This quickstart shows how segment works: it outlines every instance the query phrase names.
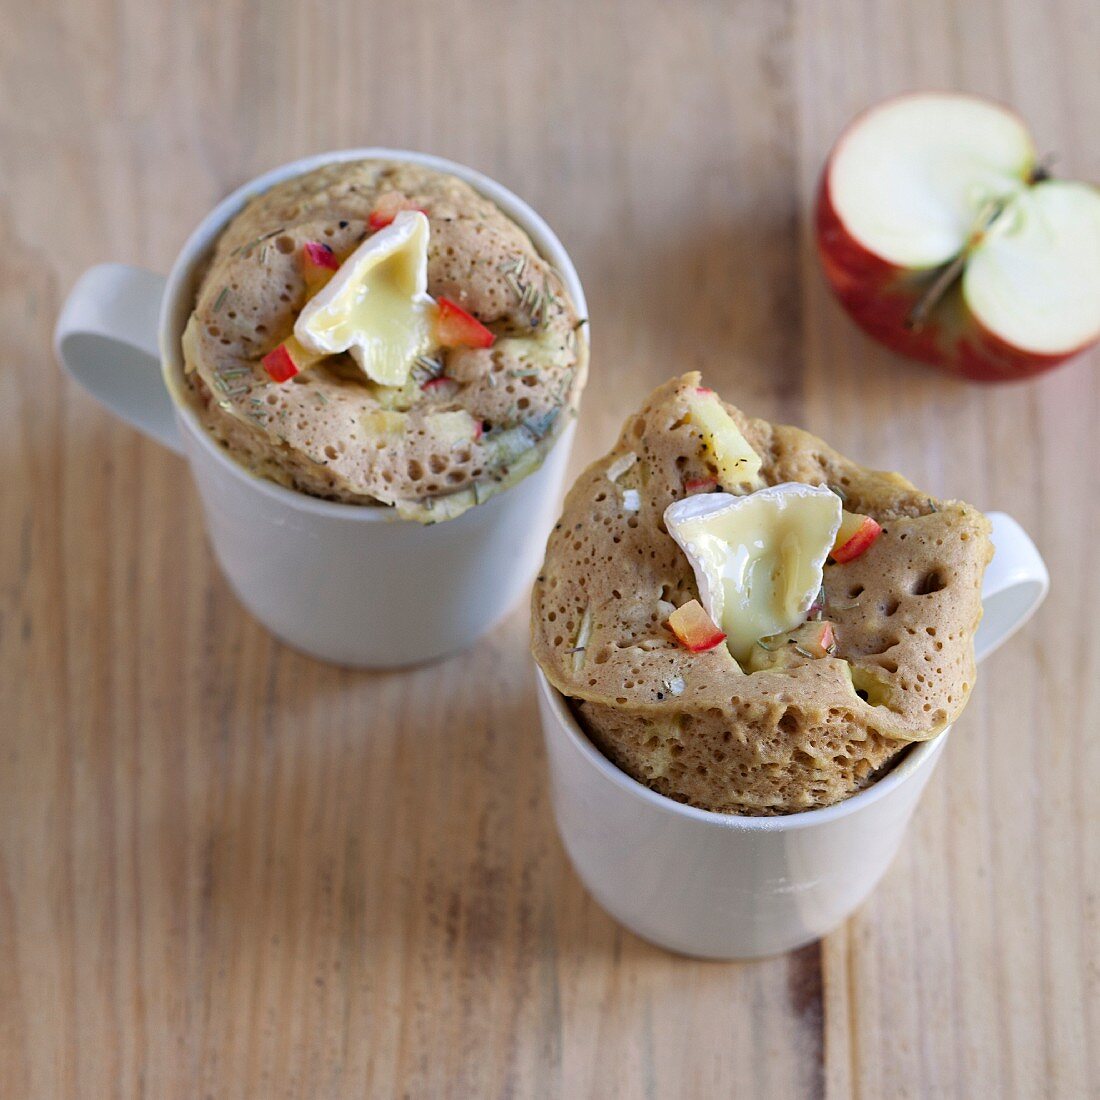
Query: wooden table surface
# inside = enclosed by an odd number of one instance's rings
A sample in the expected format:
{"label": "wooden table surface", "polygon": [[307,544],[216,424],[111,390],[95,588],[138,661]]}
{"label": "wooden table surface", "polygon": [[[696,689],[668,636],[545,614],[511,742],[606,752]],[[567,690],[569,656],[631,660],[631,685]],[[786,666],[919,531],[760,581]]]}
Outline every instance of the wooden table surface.
{"label": "wooden table surface", "polygon": [[[979,389],[903,363],[873,346],[839,313],[816,268],[808,212],[823,156],[844,122],[866,104],[900,89],[953,86],[1014,101],[1063,172],[1100,179],[1100,26],[1092,0],[807,0],[425,3],[129,3],[2,0],[0,47],[0,324],[7,335],[0,379],[0,554],[0,1097],[686,1096],[1082,1096],[1100,1089],[1100,599],[1095,548],[1100,536],[1100,361],[1095,354],[1030,385]],[[49,344],[62,297],[85,266],[111,258],[165,271],[187,232],[219,197],[257,172],[309,152],[365,143],[428,149],[483,169],[532,201],[570,248],[589,293],[595,347],[573,470],[605,450],[623,417],[654,384],[689,367],[755,414],[801,423],[867,463],[901,469],[932,492],[1012,512],[1036,535],[1056,581],[1044,611],[986,667],[889,876],[846,927],[793,955],[750,964],[699,963],[669,956],[618,928],[583,891],[554,835],[522,608],[464,655],[414,672],[372,675],[322,666],[275,643],[235,602],[211,559],[185,464],[112,418],[59,374]]]}

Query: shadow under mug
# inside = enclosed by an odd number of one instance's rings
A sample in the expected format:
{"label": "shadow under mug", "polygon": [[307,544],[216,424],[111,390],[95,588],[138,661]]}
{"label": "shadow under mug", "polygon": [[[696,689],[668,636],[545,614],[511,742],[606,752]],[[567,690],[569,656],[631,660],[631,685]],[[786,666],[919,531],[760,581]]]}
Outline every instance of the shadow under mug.
{"label": "shadow under mug", "polygon": [[[833,930],[868,896],[895,856],[916,803],[946,743],[950,730],[910,748],[896,767],[871,787],[836,805],[786,816],[752,817],[715,813],[678,803],[636,782],[602,755],[579,726],[565,700],[536,668],[541,721],[548,754],[554,811],[561,840],[578,875],[605,910],[637,935],[671,951],[698,957],[730,959],[772,955],[799,947]],[[1027,533],[1008,515],[991,513],[995,555],[983,581],[983,619],[974,641],[977,661],[985,659],[1027,621],[1045,598],[1050,583],[1045,564]]]}
{"label": "shadow under mug", "polygon": [[394,668],[431,660],[462,649],[488,631],[521,597],[542,560],[547,536],[557,517],[575,424],[568,422],[540,468],[515,486],[453,520],[427,526],[397,518],[391,509],[324,501],[252,475],[204,430],[193,410],[182,399],[182,331],[192,310],[200,269],[223,229],[251,198],[279,182],[332,162],[376,158],[419,164],[463,179],[526,231],[540,254],[558,270],[581,318],[588,315],[583,289],[565,248],[542,218],[508,189],[472,169],[425,153],[364,147],[317,155],[284,165],[244,185],[216,206],[186,241],[167,278],[125,265],[109,264],[89,269],[74,286],[59,316],[54,339],[57,356],[71,375],[106,407],[150,437],[187,458],[202,501],[210,541],[219,565],[239,599],[272,633],[294,647],[323,660],[356,667]]}

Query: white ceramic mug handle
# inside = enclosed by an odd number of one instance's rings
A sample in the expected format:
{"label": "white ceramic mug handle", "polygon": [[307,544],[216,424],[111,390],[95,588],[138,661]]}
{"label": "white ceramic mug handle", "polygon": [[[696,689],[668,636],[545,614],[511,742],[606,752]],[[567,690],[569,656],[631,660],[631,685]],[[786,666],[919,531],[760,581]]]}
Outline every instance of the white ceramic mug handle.
{"label": "white ceramic mug handle", "polygon": [[158,319],[166,281],[163,276],[123,264],[103,264],[90,269],[82,275],[69,294],[55,327],[54,344],[56,355],[70,375],[107,408],[151,438],[175,452],[183,453],[172,401],[162,379],[157,341]]}
{"label": "white ceramic mug handle", "polygon": [[1031,538],[1013,518],[1003,513],[988,513],[992,526],[991,538],[995,549],[994,557],[984,576],[982,595],[984,614],[975,637],[975,657],[980,662],[1003,644],[1031,617],[1047,595],[1050,583],[1047,568]]}

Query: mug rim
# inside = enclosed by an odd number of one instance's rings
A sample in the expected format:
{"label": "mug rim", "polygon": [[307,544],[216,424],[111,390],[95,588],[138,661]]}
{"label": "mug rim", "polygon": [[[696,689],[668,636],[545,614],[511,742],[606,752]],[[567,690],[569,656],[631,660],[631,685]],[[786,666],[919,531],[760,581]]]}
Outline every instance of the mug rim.
{"label": "mug rim", "polygon": [[[281,164],[245,182],[213,206],[186,238],[169,270],[159,313],[157,331],[161,371],[179,424],[209,455],[242,482],[278,502],[320,516],[365,522],[412,523],[391,507],[325,500],[253,474],[218,444],[200,424],[196,413],[177,393],[177,376],[183,371],[179,335],[174,330],[182,300],[194,291],[196,265],[206,256],[229,221],[252,199],[276,184],[328,164],[367,159],[386,159],[422,165],[456,176],[493,202],[531,238],[540,254],[559,272],[584,323],[586,339],[590,328],[585,293],[572,259],[553,229],[526,201],[491,177],[469,166],[430,153],[371,146],[335,150],[311,155]],[[569,424],[560,432],[542,461],[567,438],[575,425]]]}
{"label": "mug rim", "polygon": [[539,694],[548,706],[558,726],[572,745],[601,777],[630,795],[667,814],[725,830],[753,833],[771,833],[792,831],[826,824],[851,815],[889,795],[933,762],[951,730],[951,725],[925,741],[911,742],[902,759],[885,775],[867,788],[837,803],[792,814],[765,817],[716,812],[681,803],[655,791],[634,779],[603,755],[583,730],[566,703],[566,696],[551,684],[540,666],[533,661]]}

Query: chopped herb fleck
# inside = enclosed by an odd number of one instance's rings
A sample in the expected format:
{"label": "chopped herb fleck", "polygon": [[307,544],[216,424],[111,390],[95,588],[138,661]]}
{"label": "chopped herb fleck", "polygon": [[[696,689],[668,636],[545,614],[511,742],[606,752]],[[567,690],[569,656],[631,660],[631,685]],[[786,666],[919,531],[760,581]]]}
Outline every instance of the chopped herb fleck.
{"label": "chopped herb fleck", "polygon": [[586,606],[580,622],[577,635],[571,652],[573,669],[574,673],[578,673],[585,663],[584,653],[592,632],[592,620],[590,606]]}
{"label": "chopped herb fleck", "polygon": [[530,328],[535,329],[540,327],[546,319],[548,305],[557,300],[545,285],[541,291],[531,281],[524,281],[527,257],[521,256],[498,266],[497,270],[504,275],[505,281],[516,296],[522,311],[526,314]]}
{"label": "chopped herb fleck", "polygon": [[859,599],[846,603],[831,603],[830,606],[833,610],[843,611],[856,608],[859,604]]}
{"label": "chopped herb fleck", "polygon": [[220,311],[224,304],[229,292],[228,286],[224,286],[220,291],[214,303],[212,311],[215,315]]}
{"label": "chopped herb fleck", "polygon": [[247,255],[253,248],[262,243],[283,232],[286,227],[280,227],[254,239],[236,249],[233,255]]}
{"label": "chopped herb fleck", "polygon": [[444,372],[444,366],[441,361],[425,355],[416,357],[412,371],[413,376],[418,385],[422,386],[428,382],[441,377]]}
{"label": "chopped herb fleck", "polygon": [[560,413],[560,409],[556,408],[527,418],[523,421],[523,425],[538,439],[544,438],[552,428]]}
{"label": "chopped herb fleck", "polygon": [[819,589],[808,611],[808,619],[811,621],[819,621],[823,620],[826,603],[826,593],[823,583]]}

